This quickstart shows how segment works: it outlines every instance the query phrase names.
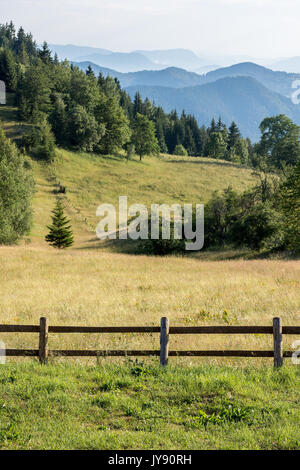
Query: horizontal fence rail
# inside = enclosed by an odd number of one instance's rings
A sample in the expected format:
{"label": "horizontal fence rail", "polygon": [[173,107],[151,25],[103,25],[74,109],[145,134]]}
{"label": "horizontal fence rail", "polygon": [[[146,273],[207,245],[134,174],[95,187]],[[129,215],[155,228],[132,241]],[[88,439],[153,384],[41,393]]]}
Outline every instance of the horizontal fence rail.
{"label": "horizontal fence rail", "polygon": [[[39,325],[0,325],[0,333],[39,333],[39,349],[5,349],[5,355],[9,357],[39,357],[40,363],[46,363],[49,357],[106,357],[147,356],[160,356],[160,363],[164,366],[168,364],[168,357],[273,357],[275,367],[283,366],[283,358],[292,357],[294,351],[283,351],[282,335],[300,335],[300,326],[282,326],[281,319],[277,317],[273,319],[273,326],[213,326],[169,327],[169,321],[165,316],[161,320],[161,326],[130,326],[112,327],[106,326],[102,327],[82,326],[49,326],[47,318],[41,317]],[[160,333],[160,350],[48,350],[48,339],[49,333],[147,333]],[[169,351],[169,334],[224,334],[228,335],[235,334],[268,334],[273,335],[274,350],[187,350]]]}

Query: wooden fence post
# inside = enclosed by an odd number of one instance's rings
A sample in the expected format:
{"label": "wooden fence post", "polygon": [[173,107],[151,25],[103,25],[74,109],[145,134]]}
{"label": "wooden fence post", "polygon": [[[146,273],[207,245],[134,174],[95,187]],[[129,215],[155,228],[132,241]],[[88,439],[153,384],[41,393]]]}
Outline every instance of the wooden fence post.
{"label": "wooden fence post", "polygon": [[273,318],[273,330],[274,352],[274,367],[281,367],[283,363],[283,356],[282,335],[282,325],[281,318],[277,317]]}
{"label": "wooden fence post", "polygon": [[39,362],[43,364],[47,362],[48,358],[48,319],[45,317],[41,317],[40,319],[40,323],[39,344]]}
{"label": "wooden fence post", "polygon": [[168,356],[169,336],[169,322],[168,318],[164,317],[161,318],[160,340],[160,364],[165,367],[168,363]]}

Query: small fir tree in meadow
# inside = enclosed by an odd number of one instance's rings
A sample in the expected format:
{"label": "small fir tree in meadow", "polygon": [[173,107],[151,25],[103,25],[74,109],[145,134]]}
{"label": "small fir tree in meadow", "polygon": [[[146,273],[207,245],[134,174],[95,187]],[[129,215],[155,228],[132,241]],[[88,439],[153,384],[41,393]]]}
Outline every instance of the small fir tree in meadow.
{"label": "small fir tree in meadow", "polygon": [[48,226],[49,232],[44,239],[52,246],[61,249],[66,248],[72,245],[74,241],[71,227],[70,222],[64,215],[64,209],[62,203],[60,199],[58,199],[55,207],[52,213],[52,225]]}

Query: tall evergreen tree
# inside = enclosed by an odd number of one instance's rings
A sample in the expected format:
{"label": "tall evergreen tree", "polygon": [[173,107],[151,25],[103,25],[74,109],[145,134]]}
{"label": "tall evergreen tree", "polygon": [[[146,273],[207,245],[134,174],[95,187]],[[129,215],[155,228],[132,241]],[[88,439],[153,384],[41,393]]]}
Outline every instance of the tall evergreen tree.
{"label": "tall evergreen tree", "polygon": [[50,50],[46,41],[45,40],[40,51],[39,49],[39,57],[41,58],[42,62],[46,64],[50,64],[52,61],[52,55],[51,50]]}
{"label": "tall evergreen tree", "polygon": [[159,145],[155,135],[155,128],[154,123],[145,116],[138,113],[136,117],[132,138],[132,141],[135,146],[136,151],[139,156],[141,161],[144,155],[150,154],[159,155]]}
{"label": "tall evergreen tree", "polygon": [[234,152],[238,144],[240,137],[241,137],[240,132],[235,122],[232,122],[232,123],[229,128],[228,136],[227,149],[230,152]]}
{"label": "tall evergreen tree", "polygon": [[86,70],[86,75],[89,76],[94,77],[95,79],[95,75],[93,70],[91,66],[92,65],[88,65],[88,68]]}
{"label": "tall evergreen tree", "polygon": [[221,132],[211,132],[209,136],[208,140],[207,140],[205,152],[207,156],[214,158],[224,158],[224,156],[226,149],[226,144],[224,141],[223,136]]}
{"label": "tall evergreen tree", "polygon": [[46,228],[49,228],[49,232],[44,239],[52,246],[59,249],[63,249],[71,246],[74,242],[72,231],[72,226],[71,228],[70,222],[64,214],[64,208],[62,203],[60,199],[57,199],[56,205],[52,213],[52,224]]}
{"label": "tall evergreen tree", "polygon": [[139,114],[143,114],[143,102],[142,100],[139,92],[136,92],[134,99],[133,105],[134,109],[134,116],[136,116],[139,112]]}
{"label": "tall evergreen tree", "polygon": [[12,51],[8,49],[4,49],[0,54],[0,80],[4,81],[7,89],[7,91],[15,91],[17,83],[17,71],[16,62]]}
{"label": "tall evergreen tree", "polygon": [[40,61],[36,64],[28,68],[18,85],[17,96],[17,103],[19,107],[19,114],[21,119],[33,122],[38,122],[50,112],[51,108],[51,103],[50,96],[52,83],[46,69]]}

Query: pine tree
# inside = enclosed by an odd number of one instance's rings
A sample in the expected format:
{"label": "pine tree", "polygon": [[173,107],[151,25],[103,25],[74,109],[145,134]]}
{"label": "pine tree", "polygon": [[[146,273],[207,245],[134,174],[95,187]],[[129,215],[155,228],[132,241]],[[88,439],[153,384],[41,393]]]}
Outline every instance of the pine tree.
{"label": "pine tree", "polygon": [[95,75],[93,70],[91,66],[92,65],[88,65],[87,69],[86,70],[86,74],[87,76],[91,76],[91,77],[95,78]]}
{"label": "pine tree", "polygon": [[74,241],[71,227],[70,222],[64,215],[64,209],[62,203],[60,199],[58,199],[55,207],[52,213],[52,224],[46,228],[50,229],[48,235],[46,235],[45,240],[52,246],[59,249],[63,249],[68,247],[72,245]]}
{"label": "pine tree", "polygon": [[50,64],[52,61],[52,55],[51,50],[50,50],[46,41],[44,41],[44,42],[41,49],[39,51],[39,55],[43,63],[48,64]]}
{"label": "pine tree", "polygon": [[17,83],[17,73],[16,64],[13,53],[8,49],[4,49],[0,54],[0,80],[2,80],[6,83],[7,91],[15,91]]}
{"label": "pine tree", "polygon": [[234,153],[236,149],[238,144],[241,137],[240,132],[235,122],[232,122],[231,126],[229,128],[228,138],[227,145],[227,149],[230,155]]}
{"label": "pine tree", "polygon": [[214,118],[212,118],[210,126],[207,131],[209,135],[213,133],[218,132],[217,125]]}
{"label": "pine tree", "polygon": [[139,93],[140,92],[136,92],[134,99],[134,116],[136,116],[139,112],[139,114],[143,114],[143,102]]}

